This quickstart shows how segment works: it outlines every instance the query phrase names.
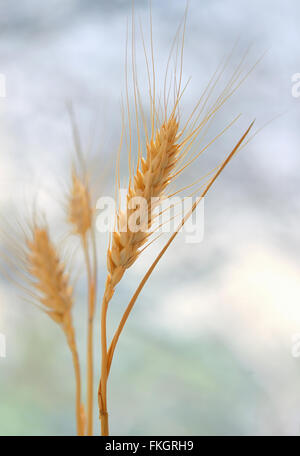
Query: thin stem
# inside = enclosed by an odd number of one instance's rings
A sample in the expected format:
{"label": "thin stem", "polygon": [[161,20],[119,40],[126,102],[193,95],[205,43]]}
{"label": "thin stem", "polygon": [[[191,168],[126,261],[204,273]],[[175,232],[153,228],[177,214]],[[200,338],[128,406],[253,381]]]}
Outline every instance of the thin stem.
{"label": "thin stem", "polygon": [[72,352],[73,362],[75,375],[76,383],[76,413],[77,431],[77,435],[79,436],[83,436],[84,434],[84,429],[82,413],[81,400],[81,383],[80,370],[78,354],[77,350],[73,351]]}
{"label": "thin stem", "polygon": [[84,413],[83,406],[81,402],[81,379],[79,358],[75,340],[75,335],[73,326],[71,323],[71,317],[69,317],[70,324],[68,326],[65,332],[66,332],[67,341],[71,351],[75,376],[76,390],[76,418],[77,436],[84,436]]}
{"label": "thin stem", "polygon": [[207,185],[202,193],[197,199],[190,210],[182,220],[176,230],[171,236],[150,267],[142,280],[128,305],[123,315],[112,341],[108,351],[107,364],[107,376],[109,375],[112,359],[118,340],[130,313],[139,295],[159,261],[166,251],[183,226],[192,214],[200,202],[206,195],[213,184],[238,150],[247,135],[252,127],[254,122],[253,121],[231,152],[224,161]]}
{"label": "thin stem", "polygon": [[96,287],[96,278],[97,270],[95,250],[95,242],[93,242],[93,271],[92,271],[89,252],[86,236],[85,235],[82,239],[84,255],[87,269],[88,283],[88,322],[87,345],[87,435],[93,435],[93,371],[94,373],[93,364],[93,335],[94,313],[95,309]]}
{"label": "thin stem", "polygon": [[101,347],[102,351],[101,372],[101,377],[99,385],[98,395],[99,411],[101,423],[101,436],[108,436],[109,434],[108,416],[107,407],[107,377],[108,379],[107,370],[107,346],[106,323],[107,311],[109,300],[107,292],[107,285],[102,302],[101,321]]}

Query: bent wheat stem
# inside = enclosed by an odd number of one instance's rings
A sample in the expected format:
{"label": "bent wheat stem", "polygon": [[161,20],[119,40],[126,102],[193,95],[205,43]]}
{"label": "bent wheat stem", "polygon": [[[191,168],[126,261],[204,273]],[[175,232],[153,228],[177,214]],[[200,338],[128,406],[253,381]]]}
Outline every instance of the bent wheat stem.
{"label": "bent wheat stem", "polygon": [[107,358],[107,378],[109,374],[114,352],[121,333],[132,309],[136,301],[144,286],[148,280],[156,266],[181,229],[192,214],[200,202],[205,196],[221,173],[239,149],[252,127],[254,122],[252,122],[232,151],[227,157],[209,182],[204,190],[194,203],[191,209],[182,220],[176,230],[169,239],[154,261],[142,280],[133,296],[124,313],[109,348]]}

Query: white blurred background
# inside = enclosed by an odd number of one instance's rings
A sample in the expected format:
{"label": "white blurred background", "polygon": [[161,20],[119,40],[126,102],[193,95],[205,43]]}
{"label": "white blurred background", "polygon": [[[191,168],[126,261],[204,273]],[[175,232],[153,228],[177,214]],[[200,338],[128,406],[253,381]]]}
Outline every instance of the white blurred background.
{"label": "white blurred background", "polygon": [[[293,336],[300,333],[299,196],[300,99],[292,97],[292,74],[300,72],[299,27],[300,4],[296,1],[191,0],[187,20],[183,78],[193,77],[182,102],[185,112],[190,112],[216,67],[240,39],[229,66],[233,71],[247,48],[252,45],[246,61],[250,67],[267,51],[255,69],[218,116],[211,132],[217,134],[236,114],[243,113],[241,120],[188,171],[187,178],[194,180],[219,163],[254,118],[256,131],[274,118],[231,163],[205,200],[205,237],[199,245],[185,244],[180,237],[165,255],[139,299],[121,338],[112,368],[109,389],[111,433],[116,435],[297,435],[300,431],[300,358],[292,356]],[[121,94],[124,88],[124,62],[127,20],[131,15],[131,0],[49,0],[45,2],[26,0],[22,2],[0,2],[0,73],[6,77],[6,97],[0,99],[0,197],[2,218],[13,223],[16,210],[21,213],[33,194],[39,191],[39,202],[56,234],[64,215],[59,202],[62,182],[68,183],[73,148],[65,101],[72,99],[84,145],[90,151],[97,191],[113,193],[113,165],[105,186],[99,181],[102,170],[114,161],[121,130]],[[6,335],[7,357],[0,359],[0,435],[61,435],[75,433],[73,376],[71,359],[59,329],[35,308],[20,298],[20,291],[2,277],[0,292],[0,332]],[[182,0],[152,0],[154,43],[158,68],[167,61],[173,37],[184,14],[186,3]],[[128,300],[159,247],[155,245],[148,250],[121,282],[110,308],[109,325],[112,332]],[[76,324],[83,368],[85,363],[85,274],[77,281]],[[149,1],[136,0],[135,9],[146,29],[149,21]],[[100,295],[105,275],[105,240],[99,235]],[[95,388],[99,378],[100,348],[98,331],[95,338],[96,358]],[[121,168],[122,180],[126,183],[127,169]],[[100,431],[95,410],[95,432]],[[143,68],[143,56],[138,56],[138,64]],[[99,330],[99,307],[96,324]]]}

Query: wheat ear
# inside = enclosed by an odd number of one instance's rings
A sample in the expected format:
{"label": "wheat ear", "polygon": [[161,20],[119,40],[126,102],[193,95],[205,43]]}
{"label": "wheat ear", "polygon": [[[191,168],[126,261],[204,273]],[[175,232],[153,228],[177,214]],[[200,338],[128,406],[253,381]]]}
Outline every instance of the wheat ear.
{"label": "wheat ear", "polygon": [[[143,34],[141,30],[147,72],[150,106],[151,129],[149,138],[146,118],[143,110],[137,77],[136,62],[134,12],[132,22],[132,80],[134,91],[135,125],[137,134],[138,156],[137,167],[133,177],[131,158],[133,141],[131,109],[129,105],[127,59],[127,49],[125,67],[128,134],[124,126],[124,110],[123,114],[123,127],[121,141],[125,132],[128,149],[130,177],[127,195],[127,206],[124,213],[118,208],[116,216],[116,226],[112,234],[107,255],[107,275],[101,313],[101,374],[98,392],[98,397],[102,435],[108,435],[107,382],[114,349],[121,331],[131,309],[139,293],[137,292],[127,308],[108,350],[107,345],[106,322],[108,306],[118,284],[126,271],[136,260],[150,242],[145,245],[151,233],[151,227],[156,216],[151,199],[155,197],[158,201],[166,196],[167,188],[189,166],[236,121],[239,116],[203,147],[198,145],[204,138],[215,115],[238,88],[248,75],[241,77],[243,59],[238,67],[216,100],[211,102],[215,88],[226,68],[227,61],[219,68],[209,82],[185,123],[180,123],[182,131],[178,130],[180,118],[180,101],[188,83],[182,88],[183,72],[183,55],[186,15],[184,19],[181,44],[181,51],[179,56],[180,33],[178,28],[166,67],[163,98],[157,95],[157,91],[152,34],[152,18],[150,13],[150,26],[151,56],[149,61],[147,54]],[[130,204],[135,196],[145,199],[147,208],[143,212],[139,211],[139,223],[141,229],[133,232],[128,222],[134,208]],[[175,48],[175,64],[174,77],[168,78],[170,59]],[[147,155],[143,159],[141,129],[147,144]],[[119,168],[118,158],[117,175],[117,189],[120,189]],[[145,278],[145,282],[152,272],[151,268]],[[176,235],[166,245],[168,247]],[[179,62],[179,76],[178,71],[177,62]],[[174,100],[170,102],[173,93]],[[213,179],[207,189],[213,184]],[[218,177],[220,170],[214,178]],[[192,151],[194,145],[196,150]]]}
{"label": "wheat ear", "polygon": [[[161,128],[157,131],[155,139],[152,139],[147,145],[147,154],[146,159],[141,158],[139,166],[133,180],[129,185],[127,197],[127,207],[126,214],[120,211],[117,215],[117,225],[118,229],[113,233],[110,247],[107,253],[107,260],[108,276],[106,290],[107,295],[106,299],[110,299],[115,288],[121,279],[126,269],[128,268],[135,262],[139,255],[140,249],[146,242],[151,232],[151,227],[153,223],[155,205],[151,204],[152,198],[162,199],[164,191],[172,179],[172,173],[177,163],[180,150],[180,146],[177,142],[178,138],[178,123],[174,114],[168,121],[164,123]],[[147,204],[147,212],[144,213],[139,221],[140,229],[136,232],[131,231],[128,222],[134,211],[130,203],[136,197],[142,197]]]}
{"label": "wheat ear", "polygon": [[[87,270],[88,282],[88,319],[87,342],[87,435],[93,435],[93,343],[93,326],[95,309],[96,291],[97,264],[96,255],[96,246],[93,223],[93,211],[91,205],[91,199],[87,177],[81,179],[73,166],[72,179],[72,185],[69,197],[68,212],[68,221],[73,227],[74,234],[79,236],[81,240]],[[93,260],[91,263],[89,241],[92,245]]]}
{"label": "wheat ear", "polygon": [[35,289],[38,300],[42,305],[44,310],[56,323],[60,325],[64,332],[70,349],[72,354],[76,383],[76,403],[77,435],[84,435],[84,409],[81,400],[81,386],[80,367],[74,328],[72,320],[73,290],[69,283],[69,277],[65,270],[65,265],[61,262],[57,252],[49,237],[48,231],[46,227],[39,227],[35,225],[32,230],[32,236],[26,242],[27,247],[26,260],[27,271],[32,278],[31,285]]}
{"label": "wheat ear", "polygon": [[[102,345],[102,380],[99,392],[99,400],[100,414],[104,435],[108,434],[106,394],[106,383],[107,379],[106,370],[107,362],[106,329],[105,321],[108,305],[114,293],[116,286],[120,281],[124,273],[138,258],[141,248],[145,243],[150,235],[154,217],[154,209],[164,195],[164,191],[172,179],[172,174],[180,156],[181,147],[178,143],[178,122],[173,112],[169,119],[163,123],[161,127],[147,144],[147,153],[146,158],[140,158],[138,167],[132,183],[130,181],[128,189],[126,213],[119,211],[117,215],[117,228],[112,235],[111,244],[107,253],[107,264],[108,272],[102,306],[102,323],[101,329]],[[142,197],[147,204],[147,210],[140,213],[139,231],[132,231],[129,225],[130,217],[134,213],[131,203],[135,197]],[[157,199],[156,204],[152,204],[152,197]]]}

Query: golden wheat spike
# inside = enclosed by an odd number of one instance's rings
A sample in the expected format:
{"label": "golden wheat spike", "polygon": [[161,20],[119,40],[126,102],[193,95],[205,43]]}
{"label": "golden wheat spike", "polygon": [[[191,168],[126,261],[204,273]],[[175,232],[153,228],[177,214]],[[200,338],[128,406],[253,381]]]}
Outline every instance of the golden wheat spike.
{"label": "golden wheat spike", "polygon": [[[172,174],[180,156],[181,148],[177,142],[180,136],[178,132],[178,122],[173,112],[168,120],[163,123],[147,144],[147,153],[145,159],[140,157],[135,175],[130,180],[127,195],[126,222],[124,223],[125,214],[119,210],[117,214],[117,228],[112,235],[110,246],[107,253],[107,267],[108,271],[102,305],[101,320],[101,347],[102,351],[101,378],[98,393],[98,398],[101,421],[101,429],[102,435],[108,435],[107,397],[106,399],[107,366],[106,316],[108,305],[114,293],[116,286],[120,281],[125,272],[137,259],[141,248],[148,239],[154,216],[154,208],[151,203],[153,198],[163,198],[165,189],[172,179]],[[128,223],[133,210],[130,203],[134,197],[143,197],[147,205],[147,210],[141,213],[139,223],[142,229],[137,231],[132,231]]]}
{"label": "golden wheat spike", "polygon": [[69,200],[68,215],[68,221],[73,225],[74,229],[74,233],[84,237],[89,229],[91,228],[92,222],[92,215],[91,200],[88,185],[79,178],[75,171],[73,171],[72,176],[72,186]]}
{"label": "golden wheat spike", "polygon": [[[121,211],[117,215],[117,225],[118,229],[113,233],[110,247],[107,254],[107,266],[109,274],[107,285],[113,290],[122,277],[126,269],[130,267],[135,261],[139,254],[139,250],[145,243],[148,239],[154,216],[153,211],[154,207],[151,203],[152,198],[162,198],[166,188],[172,180],[172,173],[176,165],[180,152],[180,147],[177,143],[178,133],[178,123],[175,116],[172,114],[168,121],[162,124],[161,128],[156,133],[155,138],[150,140],[147,144],[147,152],[146,159],[142,158],[131,185],[129,185],[127,199],[127,221],[125,227],[123,221],[124,215]],[[138,223],[141,229],[136,232],[131,231],[128,222],[133,211],[129,204],[133,197],[140,197],[144,198],[148,209],[144,214],[144,221],[142,216]]]}
{"label": "golden wheat spike", "polygon": [[64,264],[60,260],[58,254],[49,237],[48,230],[43,227],[34,226],[32,234],[32,239],[27,239],[27,246],[28,250],[27,257],[27,265],[29,274],[33,277],[32,285],[38,292],[40,296],[39,299],[46,309],[48,315],[56,321],[62,322],[64,315],[72,308],[72,288],[69,284],[69,278],[65,270]]}
{"label": "golden wheat spike", "polygon": [[72,295],[73,291],[69,283],[69,277],[65,269],[65,265],[61,261],[57,252],[49,236],[48,230],[45,226],[41,227],[34,225],[32,229],[32,235],[30,239],[26,239],[27,250],[26,255],[26,268],[28,273],[32,278],[31,284],[36,291],[36,297],[43,306],[44,311],[57,323],[61,326],[65,334],[72,355],[76,381],[76,403],[77,435],[84,435],[84,409],[81,400],[81,383],[79,359],[76,344],[75,334],[71,312],[73,301]]}

